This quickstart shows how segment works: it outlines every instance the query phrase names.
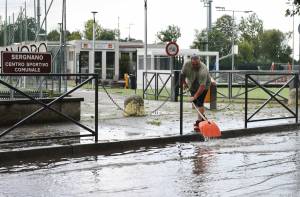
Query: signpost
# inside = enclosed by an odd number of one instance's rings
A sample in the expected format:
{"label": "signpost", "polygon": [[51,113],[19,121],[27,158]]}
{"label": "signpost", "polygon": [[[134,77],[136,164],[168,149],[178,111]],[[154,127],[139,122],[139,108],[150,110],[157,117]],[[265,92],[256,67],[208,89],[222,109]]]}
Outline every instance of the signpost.
{"label": "signpost", "polygon": [[5,51],[1,52],[1,57],[2,73],[51,73],[52,59],[52,57],[50,53],[34,53],[14,52]]}
{"label": "signpost", "polygon": [[178,100],[179,90],[179,86],[176,84],[179,83],[179,72],[177,71],[175,72],[173,71],[175,62],[175,57],[178,53],[179,51],[179,47],[176,42],[172,41],[167,44],[165,49],[168,56],[170,56],[171,64],[171,71],[172,75],[171,84],[171,100],[177,102]]}
{"label": "signpost", "polygon": [[166,46],[166,52],[168,56],[175,56],[177,55],[179,51],[179,47],[176,42],[170,41],[172,42],[169,42]]}

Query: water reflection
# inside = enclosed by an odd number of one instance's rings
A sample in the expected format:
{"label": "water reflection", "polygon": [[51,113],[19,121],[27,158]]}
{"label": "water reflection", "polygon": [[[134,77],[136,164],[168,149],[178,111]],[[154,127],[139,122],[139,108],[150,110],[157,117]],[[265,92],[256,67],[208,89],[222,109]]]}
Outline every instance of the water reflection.
{"label": "water reflection", "polygon": [[195,149],[195,157],[193,161],[194,164],[193,173],[197,175],[201,175],[206,173],[207,168],[211,165],[212,159],[212,151],[210,149],[197,147]]}
{"label": "water reflection", "polygon": [[[175,144],[155,147],[144,147],[137,149],[129,149],[118,153],[108,152],[102,155],[96,155],[73,158],[64,158],[48,160],[31,161],[10,165],[0,164],[0,190],[4,196],[116,196],[202,196],[278,196],[283,195],[300,196],[300,137],[293,132],[289,133],[268,134],[253,136],[246,138],[239,138],[198,143]],[[14,189],[17,184],[18,190]]]}

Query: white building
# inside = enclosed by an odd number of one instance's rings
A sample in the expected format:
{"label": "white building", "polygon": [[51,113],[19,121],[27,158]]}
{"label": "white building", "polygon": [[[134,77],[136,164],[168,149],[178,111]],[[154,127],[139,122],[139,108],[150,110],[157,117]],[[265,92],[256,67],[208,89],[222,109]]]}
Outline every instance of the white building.
{"label": "white building", "polygon": [[[181,65],[176,67],[176,66],[173,62],[172,57],[169,57],[166,52],[164,47],[158,48],[147,48],[147,69],[144,65],[144,53],[145,53],[144,49],[137,49],[137,57],[138,55],[137,62],[138,67],[137,74],[137,85],[138,89],[143,88],[143,72],[156,73],[164,73],[167,75],[161,75],[162,80],[165,81],[169,75],[166,74],[171,74],[175,70],[181,70],[182,65],[189,60],[192,55],[198,55],[201,57],[214,57],[212,58],[206,58],[206,65],[209,66],[210,64],[210,59],[214,59],[214,62],[211,62],[214,64],[215,70],[219,70],[219,52],[205,51],[200,51],[197,49],[180,49],[177,56],[182,58],[181,61],[183,61]],[[150,73],[147,80],[149,81],[152,75]],[[167,83],[167,87],[170,87],[171,83]],[[152,85],[154,87],[154,81]],[[145,82],[145,77],[144,80]]]}
{"label": "white building", "polygon": [[[171,57],[167,56],[164,44],[149,44],[147,51],[148,52],[147,59],[147,68],[144,67],[144,45],[141,41],[131,42],[107,41],[95,41],[95,53],[93,57],[93,41],[89,40],[76,40],[67,42],[67,51],[66,55],[67,65],[66,73],[99,73],[99,77],[103,80],[116,80],[123,79],[123,74],[126,73],[137,75],[137,82],[138,88],[142,88],[143,72],[149,72],[172,73],[173,70],[180,70],[181,66],[174,67],[173,61]],[[200,56],[211,57],[215,57],[213,58],[207,58],[207,61],[214,59],[215,70],[219,70],[219,52],[206,52],[195,49],[180,49],[178,56],[182,58],[183,61],[187,61],[191,55],[196,54]],[[50,51],[54,58],[54,62],[52,70],[52,73],[58,73],[62,72],[60,68],[61,65],[59,55],[60,42],[46,42],[46,50],[44,46],[42,50]],[[8,50],[17,51],[26,45],[29,50],[35,50],[35,46],[32,49],[31,45],[37,45],[37,47],[41,45],[41,43],[22,43],[7,47]],[[5,46],[0,50],[6,50]],[[210,65],[208,61],[206,65]]]}

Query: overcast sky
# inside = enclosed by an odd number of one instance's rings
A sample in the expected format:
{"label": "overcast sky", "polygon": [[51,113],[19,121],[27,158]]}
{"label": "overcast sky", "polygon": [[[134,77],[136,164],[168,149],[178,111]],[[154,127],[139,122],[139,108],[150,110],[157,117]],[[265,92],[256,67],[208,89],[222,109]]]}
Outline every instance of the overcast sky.
{"label": "overcast sky", "polygon": [[[78,30],[82,30],[85,21],[92,18],[91,10],[100,12],[96,16],[96,20],[105,28],[116,29],[118,26],[118,17],[120,18],[119,23],[122,38],[128,37],[130,25],[130,36],[133,38],[144,40],[144,0],[72,0],[67,0],[67,29],[71,31]],[[202,29],[206,27],[206,9],[200,0],[148,0],[148,43],[152,43],[156,41],[156,33],[170,25],[174,24],[180,27],[182,36],[178,41],[180,48],[187,48],[191,45],[195,35],[195,29]],[[226,13],[216,11],[215,6],[223,6],[227,9],[240,10],[251,10],[257,14],[259,18],[263,20],[265,29],[279,29],[284,32],[292,31],[292,17],[284,17],[285,11],[288,7],[287,0],[214,0],[212,4],[213,6],[213,23],[219,17]],[[54,0],[54,2],[48,18],[48,31],[59,27],[57,25],[61,20],[61,8],[62,0]],[[10,16],[14,12],[18,12],[21,5],[24,5],[25,0],[8,0],[8,12]],[[295,18],[295,56],[298,60],[299,37],[297,29],[299,22],[299,16]],[[33,0],[27,0],[28,6],[28,15],[33,16]],[[4,18],[4,10],[5,0],[0,0],[0,15]],[[247,17],[246,13],[236,13],[235,19],[239,21],[242,16]],[[44,0],[41,0],[41,4],[44,8]],[[233,14],[228,11],[227,14]],[[50,0],[47,0],[49,5]],[[292,39],[290,43],[292,46]]]}

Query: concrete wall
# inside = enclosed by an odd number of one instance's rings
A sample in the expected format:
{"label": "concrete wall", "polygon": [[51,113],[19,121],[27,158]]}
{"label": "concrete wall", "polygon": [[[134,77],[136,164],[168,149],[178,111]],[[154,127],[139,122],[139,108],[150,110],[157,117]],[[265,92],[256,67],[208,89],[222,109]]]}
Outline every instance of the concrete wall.
{"label": "concrete wall", "polygon": [[[0,102],[0,112],[1,116],[0,121],[0,126],[11,125],[22,119],[26,116],[30,115],[33,112],[41,108],[41,105],[37,104],[30,100],[5,100]],[[82,98],[66,98],[52,105],[52,106],[59,111],[68,116],[76,120],[80,120],[81,109],[80,108],[81,101],[85,100]],[[69,121],[60,115],[47,109],[27,121],[27,123],[35,123],[56,122],[60,122]],[[50,103],[53,99],[39,99],[45,103]]]}

